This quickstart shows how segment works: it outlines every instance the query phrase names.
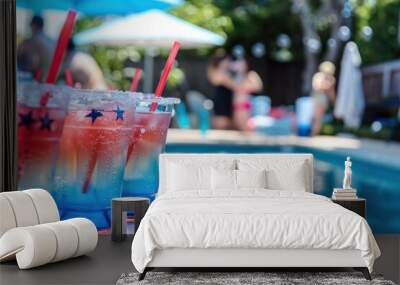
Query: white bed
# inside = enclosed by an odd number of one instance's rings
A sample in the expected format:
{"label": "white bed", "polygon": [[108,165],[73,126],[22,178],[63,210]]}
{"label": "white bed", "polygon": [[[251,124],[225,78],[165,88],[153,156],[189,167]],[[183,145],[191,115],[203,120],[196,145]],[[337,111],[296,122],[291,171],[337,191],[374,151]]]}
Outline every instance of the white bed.
{"label": "white bed", "polygon": [[132,260],[135,267],[141,274],[140,279],[150,269],[156,267],[316,267],[352,267],[361,269],[367,279],[372,270],[374,261],[381,254],[367,223],[362,217],[333,203],[327,198],[313,194],[313,156],[308,154],[162,154],[160,158],[160,184],[158,196],[149,209],[136,232],[132,246]]}

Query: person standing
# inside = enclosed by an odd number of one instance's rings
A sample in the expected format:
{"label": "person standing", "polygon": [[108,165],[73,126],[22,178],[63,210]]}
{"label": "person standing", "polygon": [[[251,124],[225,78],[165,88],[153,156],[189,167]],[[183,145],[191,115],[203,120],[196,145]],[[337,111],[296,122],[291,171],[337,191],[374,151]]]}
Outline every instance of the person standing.
{"label": "person standing", "polygon": [[236,85],[233,79],[231,78],[229,69],[230,67],[230,59],[228,54],[224,50],[218,49],[211,58],[209,63],[207,75],[210,82],[214,87],[213,102],[214,100],[214,117],[212,122],[214,129],[231,129],[233,126],[232,116],[233,112],[232,104],[233,100],[233,90]]}
{"label": "person standing", "polygon": [[312,130],[312,135],[317,135],[320,133],[322,125],[327,115],[332,112],[332,111],[336,96],[335,88],[336,80],[334,76],[335,72],[335,66],[332,62],[326,61],[321,63],[319,67],[319,72],[313,75],[312,83],[313,89],[312,93],[312,97],[314,102],[314,110]]}
{"label": "person standing", "polygon": [[231,129],[235,128],[241,130],[248,130],[247,121],[250,116],[250,98],[251,94],[256,93],[262,90],[263,85],[261,80],[257,73],[249,69],[248,62],[243,58],[234,60],[222,50],[218,50],[211,59],[208,70],[208,77],[211,83],[215,86],[214,103],[214,111],[213,126],[217,129]]}
{"label": "person standing", "polygon": [[233,99],[233,121],[235,128],[244,131],[249,131],[250,129],[248,124],[251,114],[251,96],[262,91],[263,87],[262,81],[260,77],[255,71],[250,69],[248,61],[244,58],[241,58],[231,62],[231,70],[234,76],[236,83],[236,87],[234,88]]}
{"label": "person standing", "polygon": [[31,32],[30,37],[25,40],[18,46],[17,51],[17,63],[19,71],[31,72],[34,76],[38,73],[43,73],[48,70],[52,59],[53,52],[55,47],[55,43],[49,36],[45,34],[44,29],[44,19],[40,16],[36,15],[32,17],[30,24]]}

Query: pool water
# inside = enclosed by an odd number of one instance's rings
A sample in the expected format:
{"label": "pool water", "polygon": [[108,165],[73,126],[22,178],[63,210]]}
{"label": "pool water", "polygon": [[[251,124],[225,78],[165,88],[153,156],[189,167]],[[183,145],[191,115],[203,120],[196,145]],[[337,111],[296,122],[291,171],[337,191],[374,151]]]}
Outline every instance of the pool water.
{"label": "pool water", "polygon": [[[353,176],[352,186],[357,189],[358,196],[367,199],[367,220],[374,233],[384,234],[389,234],[400,233],[400,168],[390,167],[386,165],[379,165],[362,158],[352,157],[353,165],[352,163]],[[166,144],[166,153],[312,153],[314,156],[314,193],[330,197],[332,193],[333,188],[341,188],[344,168],[345,155],[332,151],[319,150],[307,147],[289,146],[237,145],[227,144],[209,145],[205,144]]]}

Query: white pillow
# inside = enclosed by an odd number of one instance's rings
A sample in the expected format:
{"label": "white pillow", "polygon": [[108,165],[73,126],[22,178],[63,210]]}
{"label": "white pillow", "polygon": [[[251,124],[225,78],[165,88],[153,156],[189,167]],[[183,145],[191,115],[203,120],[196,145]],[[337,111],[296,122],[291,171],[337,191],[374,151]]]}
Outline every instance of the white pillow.
{"label": "white pillow", "polygon": [[278,159],[273,160],[271,159],[254,158],[250,159],[238,159],[238,170],[246,170],[259,171],[265,168],[266,172],[267,189],[275,190],[302,191],[306,191],[309,187],[308,175],[309,168],[307,162],[303,160],[287,159],[282,160]]}
{"label": "white pillow", "polygon": [[267,183],[268,189],[277,190],[300,191],[305,192],[307,183],[305,169],[304,164],[299,164],[294,166],[294,167],[290,169],[290,174],[287,172],[274,169],[267,171]]}
{"label": "white pillow", "polygon": [[267,188],[267,172],[264,168],[263,170],[235,170],[236,174],[237,188]]}
{"label": "white pillow", "polygon": [[211,184],[212,182],[211,188],[214,190],[219,190],[219,189],[232,191],[236,189],[236,170],[226,169],[220,169],[212,168],[211,173]]}
{"label": "white pillow", "polygon": [[167,189],[171,191],[181,191],[197,189],[208,189],[211,187],[210,178],[210,167],[205,167],[193,166],[189,167],[185,165],[173,163],[168,164],[168,171],[169,175],[167,181]]}
{"label": "white pillow", "polygon": [[225,169],[227,170],[235,168],[236,162],[232,160],[228,161],[219,161],[197,160],[193,161],[183,160],[178,160],[173,162],[169,162],[166,166],[167,177],[166,178],[166,191],[204,190],[211,190],[211,168],[220,169]]}

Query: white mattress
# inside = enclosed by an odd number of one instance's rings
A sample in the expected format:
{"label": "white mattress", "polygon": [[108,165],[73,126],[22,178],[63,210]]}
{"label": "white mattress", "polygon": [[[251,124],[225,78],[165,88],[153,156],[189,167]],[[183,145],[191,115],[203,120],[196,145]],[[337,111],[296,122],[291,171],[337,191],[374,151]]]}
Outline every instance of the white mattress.
{"label": "white mattress", "polygon": [[196,191],[173,192],[164,194],[155,200],[142,221],[134,238],[132,246],[132,261],[137,271],[142,272],[152,259],[156,250],[175,248],[207,249],[211,248],[280,249],[322,249],[345,250],[359,250],[367,267],[372,271],[374,260],[381,254],[367,223],[362,217],[335,204],[325,197],[309,193],[296,191],[278,191],[254,189],[226,193],[221,193],[219,197],[204,194],[200,196]]}

